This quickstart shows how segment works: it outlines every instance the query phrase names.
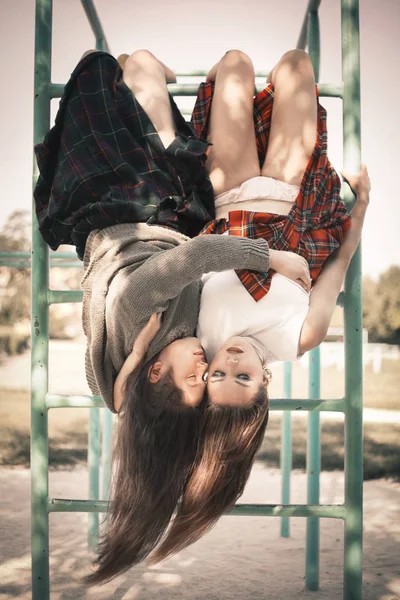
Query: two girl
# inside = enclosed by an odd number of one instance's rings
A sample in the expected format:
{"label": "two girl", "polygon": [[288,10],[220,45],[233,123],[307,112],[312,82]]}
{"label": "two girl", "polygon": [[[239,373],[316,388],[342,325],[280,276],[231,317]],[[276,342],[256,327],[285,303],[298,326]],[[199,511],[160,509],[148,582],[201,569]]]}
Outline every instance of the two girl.
{"label": "two girl", "polygon": [[[339,246],[351,222],[339,199],[337,176],[327,161],[321,168],[320,157],[326,155],[326,133],[320,106],[316,151],[311,145],[313,118],[317,125],[315,92],[313,106],[294,116],[285,133],[297,140],[300,131],[307,131],[306,139],[284,145],[274,109],[272,124],[273,86],[256,98],[255,125],[252,113],[254,78],[248,58],[232,51],[211,72],[198,100],[193,129],[184,121],[167,90],[167,83],[175,80],[172,72],[145,50],[120,59],[124,71],[110,55],[92,51],[82,58],[66,87],[54,127],[36,150],[41,175],[35,191],[38,221],[44,239],[54,250],[62,243],[76,244],[78,255],[84,258],[83,326],[87,337],[86,374],[92,392],[101,395],[109,409],[120,413],[114,458],[114,475],[107,529],[100,546],[97,571],[87,578],[88,583],[105,581],[144,559],[157,547],[181,498],[177,515],[169,533],[153,557],[157,560],[195,540],[207,530],[242,491],[267,423],[268,411],[263,340],[247,331],[244,341],[259,359],[261,376],[241,395],[226,390],[229,374],[211,364],[208,374],[205,352],[195,335],[199,314],[202,274],[212,273],[203,290],[199,333],[215,362],[214,356],[201,330],[208,321],[220,335],[214,345],[227,342],[226,355],[234,365],[244,353],[242,341],[229,342],[218,305],[208,311],[205,292],[218,273],[232,277],[235,269],[247,286],[246,295],[256,287],[267,300],[275,285],[270,270],[281,274],[283,282],[308,295],[311,283],[306,257],[315,281],[326,258]],[[228,222],[213,222],[222,207],[243,200],[243,188],[248,186],[239,216],[254,208],[246,228],[251,231],[263,230],[256,240],[243,236],[242,217],[235,231],[235,212]],[[288,184],[265,205],[264,178]],[[238,391],[249,387],[246,368],[233,382]],[[310,164],[308,178],[298,179],[310,151],[317,161]],[[292,207],[282,216],[273,211],[281,200]],[[226,285],[216,279],[211,305]],[[229,230],[230,235],[197,235],[208,224],[207,234]],[[355,250],[360,232],[349,233]],[[328,231],[322,243],[314,231]],[[305,54],[293,54],[291,59],[306,61]],[[284,177],[270,169],[281,164]],[[301,183],[294,205],[294,186]],[[215,94],[211,110],[211,94],[215,78]],[[279,86],[274,74],[277,106]],[[261,207],[250,204],[255,198],[261,200]],[[286,124],[288,115],[282,114],[280,122]],[[213,186],[216,197],[217,214],[214,210]],[[289,296],[281,295],[281,307]],[[202,138],[208,134],[212,146]],[[287,89],[288,98],[297,92]],[[326,303],[323,293],[319,307]],[[211,112],[210,128],[206,117]]]}

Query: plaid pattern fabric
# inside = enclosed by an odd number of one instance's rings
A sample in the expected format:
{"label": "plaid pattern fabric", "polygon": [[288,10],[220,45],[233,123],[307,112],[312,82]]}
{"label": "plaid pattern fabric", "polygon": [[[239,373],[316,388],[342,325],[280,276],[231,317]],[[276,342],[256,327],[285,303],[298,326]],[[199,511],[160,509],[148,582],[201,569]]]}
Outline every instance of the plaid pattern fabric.
{"label": "plaid pattern fabric", "polygon": [[47,134],[43,142],[34,147],[40,174],[34,193],[38,221],[43,238],[52,249],[57,249],[60,244],[75,244],[78,255],[82,259],[87,237],[92,230],[129,222],[143,222],[170,227],[192,237],[198,234],[207,222],[215,217],[212,187],[204,166],[208,143],[198,138],[190,124],[186,123],[172,98],[170,100],[178,137],[165,149],[151,121],[122,79],[122,71],[115,59],[107,53],[95,52],[80,61],[66,86],[54,126]]}
{"label": "plaid pattern fabric", "polygon": [[[325,261],[333,251],[339,247],[350,225],[350,217],[340,198],[340,179],[327,158],[327,143],[326,110],[318,103],[318,115],[316,144],[304,174],[296,201],[288,215],[275,215],[267,213],[239,211],[230,212],[228,222],[224,219],[211,222],[203,229],[202,234],[220,234],[228,230],[231,235],[266,239],[272,249],[296,252],[308,261],[313,284],[318,277]],[[270,131],[274,94],[273,84],[270,84],[254,98],[254,121],[260,169],[265,159]],[[207,136],[213,93],[213,83],[203,83],[200,88],[192,117],[192,123],[198,135],[203,137]],[[264,297],[269,290],[273,271],[262,274],[239,269],[237,273],[243,284],[256,301]]]}

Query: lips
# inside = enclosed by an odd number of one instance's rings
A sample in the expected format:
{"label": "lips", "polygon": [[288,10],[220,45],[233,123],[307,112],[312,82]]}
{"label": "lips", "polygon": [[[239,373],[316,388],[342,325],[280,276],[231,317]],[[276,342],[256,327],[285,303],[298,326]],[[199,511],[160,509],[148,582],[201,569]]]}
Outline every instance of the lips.
{"label": "lips", "polygon": [[230,353],[235,354],[239,354],[243,353],[243,351],[240,347],[236,346],[232,346],[228,348],[227,347],[227,352]]}

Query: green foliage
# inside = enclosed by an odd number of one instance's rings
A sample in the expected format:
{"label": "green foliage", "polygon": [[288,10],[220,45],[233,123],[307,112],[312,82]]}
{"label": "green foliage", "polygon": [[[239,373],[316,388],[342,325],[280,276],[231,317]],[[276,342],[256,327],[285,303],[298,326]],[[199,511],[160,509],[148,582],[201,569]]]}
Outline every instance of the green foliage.
{"label": "green foliage", "polygon": [[[23,351],[27,346],[30,334],[21,334],[21,329],[17,324],[26,324],[30,319],[30,268],[17,268],[0,266],[0,353],[15,354]],[[31,228],[30,215],[27,211],[15,211],[8,218],[0,234],[0,251],[30,251],[30,232]],[[80,330],[80,307],[76,305],[62,305],[53,307],[50,312],[50,337],[61,339],[68,339]],[[52,268],[50,274],[50,289],[79,289],[81,274],[81,269]],[[71,328],[71,323],[76,325]]]}
{"label": "green foliage", "polygon": [[[7,325],[11,325],[29,318],[30,292],[30,270],[5,267],[0,267],[1,294],[0,299],[0,324]],[[28,211],[15,211],[8,218],[0,234],[0,247],[1,251],[29,251],[30,247],[30,223]]]}
{"label": "green foliage", "polygon": [[370,341],[396,344],[400,344],[400,266],[391,266],[382,274],[377,283],[369,278],[365,278],[363,282],[363,308],[364,326],[368,329]]}

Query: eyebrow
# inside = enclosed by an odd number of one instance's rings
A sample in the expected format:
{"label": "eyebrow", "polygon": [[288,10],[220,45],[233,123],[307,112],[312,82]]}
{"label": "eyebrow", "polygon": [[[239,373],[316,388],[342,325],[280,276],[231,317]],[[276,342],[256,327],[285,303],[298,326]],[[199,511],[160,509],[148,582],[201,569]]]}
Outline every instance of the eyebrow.
{"label": "eyebrow", "polygon": [[[246,383],[236,379],[235,378],[234,383],[243,387],[250,387],[250,385]],[[219,383],[223,382],[225,378],[218,378],[217,380],[213,381],[210,380],[206,383]]]}

